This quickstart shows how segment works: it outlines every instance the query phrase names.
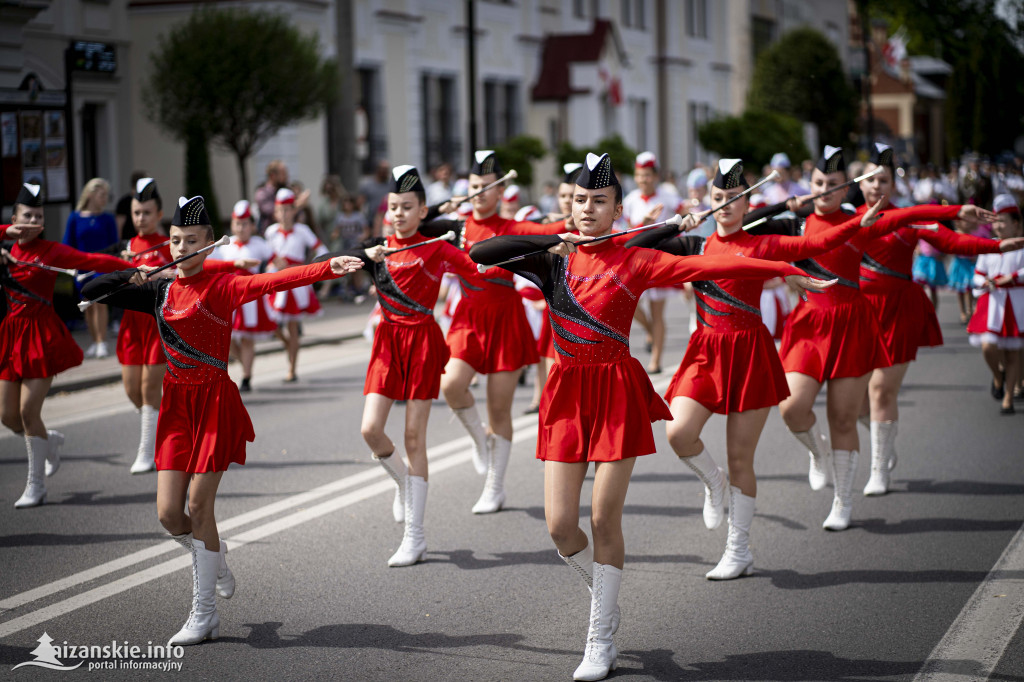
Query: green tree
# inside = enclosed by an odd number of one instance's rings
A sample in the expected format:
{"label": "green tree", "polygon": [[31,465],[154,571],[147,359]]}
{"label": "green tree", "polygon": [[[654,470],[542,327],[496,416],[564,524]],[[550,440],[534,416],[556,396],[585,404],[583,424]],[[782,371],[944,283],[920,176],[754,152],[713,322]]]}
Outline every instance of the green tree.
{"label": "green tree", "polygon": [[716,118],[702,125],[698,131],[698,139],[703,147],[725,158],[741,158],[747,168],[758,169],[769,162],[774,153],[784,151],[796,163],[810,156],[803,140],[803,127],[800,121],[792,117],[774,112],[748,109],[742,115]]}
{"label": "green tree", "polygon": [[[620,135],[615,134],[597,141],[593,146],[577,147],[568,142],[562,142],[556,151],[556,157],[559,169],[566,163],[584,163],[587,153],[593,153],[597,154],[608,153],[611,159],[613,167],[618,174],[632,174],[634,167],[637,151],[626,145]],[[558,171],[555,177],[561,177],[562,173]]]}
{"label": "green tree", "polygon": [[824,35],[812,28],[804,27],[786,33],[774,44],[762,52],[756,63],[747,100],[747,107],[785,114],[801,121],[815,124],[824,143],[842,145],[849,139],[854,127],[858,103],[857,96],[849,82],[837,49]]}
{"label": "green tree", "polygon": [[527,135],[522,135],[508,139],[505,144],[495,147],[495,152],[501,167],[507,170],[516,169],[518,176],[515,183],[521,186],[530,187],[533,183],[533,162],[542,158],[546,155],[547,151],[542,141],[535,137]]}
{"label": "green tree", "polygon": [[186,196],[191,197],[199,195],[204,197],[206,206],[215,234],[219,237],[222,232],[221,221],[210,168],[209,153],[206,133],[201,125],[190,124],[185,132],[185,171],[184,184]]}
{"label": "green tree", "polygon": [[241,197],[250,195],[246,163],[253,153],[283,126],[316,117],[336,97],[338,78],[334,61],[321,59],[316,34],[305,35],[293,26],[284,15],[261,11],[205,8],[193,12],[190,18],[161,37],[151,59],[153,69],[142,91],[148,117],[178,139],[187,141],[190,128],[201,127],[207,140],[235,154],[241,179]]}

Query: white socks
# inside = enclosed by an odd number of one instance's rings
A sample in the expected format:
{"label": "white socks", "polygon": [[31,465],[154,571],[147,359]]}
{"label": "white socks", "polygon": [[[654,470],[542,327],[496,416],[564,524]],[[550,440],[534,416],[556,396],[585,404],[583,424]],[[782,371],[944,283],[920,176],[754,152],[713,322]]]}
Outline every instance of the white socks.
{"label": "white socks", "polygon": [[884,422],[872,421],[870,425],[871,437],[871,469],[869,479],[863,491],[864,496],[876,496],[885,494],[889,491],[890,473],[895,466],[897,458],[894,446],[898,425],[898,421],[888,421]]}
{"label": "white socks", "polygon": [[831,452],[827,441],[821,432],[816,421],[808,431],[800,432],[791,431],[795,438],[808,449],[810,459],[808,479],[811,489],[817,491],[823,489],[827,484],[827,473]]}
{"label": "white socks", "polygon": [[720,526],[724,517],[724,503],[726,491],[726,478],[723,471],[719,468],[710,454],[705,447],[698,455],[689,457],[679,457],[680,461],[694,471],[705,487],[705,498],[703,512],[704,521],[707,528],[713,530]]}
{"label": "white socks", "polygon": [[143,405],[140,410],[140,419],[141,425],[140,440],[136,458],[130,469],[132,474],[138,474],[150,472],[155,470],[155,437],[158,414],[158,409],[149,405]]}
{"label": "white socks", "polygon": [[472,438],[473,442],[473,464],[478,474],[483,475],[488,472],[487,436],[485,427],[480,418],[475,404],[466,408],[454,408],[453,412]]}

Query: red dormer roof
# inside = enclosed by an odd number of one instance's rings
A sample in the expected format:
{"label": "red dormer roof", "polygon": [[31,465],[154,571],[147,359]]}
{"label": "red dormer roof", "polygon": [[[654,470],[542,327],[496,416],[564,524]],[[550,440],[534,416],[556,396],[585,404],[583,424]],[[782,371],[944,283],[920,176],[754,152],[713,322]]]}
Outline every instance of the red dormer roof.
{"label": "red dormer roof", "polygon": [[597,63],[610,37],[613,41],[620,55],[625,56],[611,21],[602,19],[596,19],[591,34],[551,34],[545,37],[539,77],[532,90],[532,101],[566,101],[573,94],[586,94],[589,90],[572,88],[570,76],[570,64],[574,62],[581,63]]}

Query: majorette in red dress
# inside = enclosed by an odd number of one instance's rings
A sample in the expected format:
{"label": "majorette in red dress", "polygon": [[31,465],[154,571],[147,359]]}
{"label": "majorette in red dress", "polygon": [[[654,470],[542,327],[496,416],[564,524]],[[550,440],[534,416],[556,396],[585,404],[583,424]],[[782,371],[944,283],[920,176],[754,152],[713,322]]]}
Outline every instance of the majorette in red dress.
{"label": "majorette in red dress", "polygon": [[[628,249],[610,240],[589,246],[581,244],[577,252],[564,257],[546,253],[502,266],[534,282],[545,293],[558,356],[545,385],[540,407],[537,459],[567,462],[614,461],[656,452],[651,422],[672,418],[667,405],[655,391],[643,366],[629,354],[629,332],[637,303],[644,289],[718,277],[765,279],[803,273],[791,265],[748,258],[696,256],[679,258],[648,249]],[[478,245],[470,254],[478,263],[493,263],[558,244],[558,236],[505,237]]]}
{"label": "majorette in red dress", "polygon": [[[446,340],[452,357],[463,360],[481,374],[517,370],[538,361],[537,348],[511,273],[499,270],[491,270],[475,283],[460,279],[462,298],[454,314]],[[510,221],[496,214],[479,222],[471,216],[466,222],[462,234],[462,247],[468,251],[475,244],[499,235],[525,234],[553,234],[564,230],[564,221],[550,224]]]}
{"label": "majorette in red dress", "polygon": [[[131,310],[124,310],[117,339],[116,353],[119,363],[123,365],[159,365],[164,363],[165,359],[155,319],[151,315]],[[169,244],[144,254],[134,256],[131,261],[131,266],[136,267],[142,265],[158,267],[171,262]],[[137,235],[129,241],[128,250],[135,254],[167,242],[167,235],[155,233],[147,235]]]}
{"label": "majorette in red dress", "polygon": [[[361,258],[374,281],[381,310],[382,318],[374,334],[370,362],[364,386],[364,395],[375,393],[396,400],[433,400],[439,397],[441,376],[449,359],[449,350],[442,333],[433,316],[443,275],[448,272],[456,273],[464,282],[481,284],[475,265],[466,254],[447,242],[436,242],[425,246],[389,255],[380,263],[368,259],[363,249],[349,251],[344,254]],[[391,234],[384,243],[390,248],[401,248],[428,241],[425,236],[417,233],[406,240]]]}
{"label": "majorette in red dress", "polygon": [[[53,309],[53,292],[58,273],[30,266],[11,263],[6,266],[9,276],[4,276],[1,281],[7,298],[8,312],[0,326],[0,380],[13,381],[50,377],[82,363],[84,354]],[[23,245],[17,242],[10,249],[12,256],[21,261],[34,262],[61,268],[107,272],[124,268],[128,264],[115,256],[82,252],[65,245],[40,238],[36,238]]]}
{"label": "majorette in red dress", "polygon": [[[923,240],[942,252],[960,255],[972,255],[999,252],[998,241],[960,234],[938,223],[936,231],[904,227],[866,245],[861,262],[860,279],[862,291],[876,313],[885,346],[894,365],[915,361],[918,348],[943,345],[943,338],[933,305],[922,287],[912,280],[913,256],[919,240]],[[922,205],[903,209],[886,208],[886,214],[902,226],[955,219],[962,206]],[[866,212],[867,206],[860,206],[857,213]]]}
{"label": "majorette in red dress", "polygon": [[[724,414],[758,409],[777,405],[790,394],[783,368],[770,333],[763,323],[759,306],[764,283],[760,280],[725,279],[716,281],[696,281],[692,283],[697,309],[697,330],[690,337],[685,355],[665,395],[667,402],[678,396],[689,397],[713,412]],[[726,237],[716,232],[709,237],[677,236],[676,227],[656,228],[629,241],[628,246],[645,246],[676,255],[743,256],[767,260],[793,261],[821,254],[845,242],[859,230],[860,216],[853,216],[838,226],[811,236],[752,235],[742,229]]]}
{"label": "majorette in red dress", "polygon": [[[264,295],[291,287],[305,286],[317,281],[335,278],[328,262],[290,268],[280,272],[245,276],[201,271],[191,277],[150,281],[141,286],[129,286],[108,298],[111,304],[155,315],[167,361],[157,433],[156,469],[204,473],[226,470],[230,463],[245,464],[245,443],[254,440],[253,426],[242,402],[237,385],[228,377],[227,368],[231,330],[231,312],[239,306]],[[124,271],[101,277],[87,284],[82,293],[93,300],[131,278],[134,271]]]}
{"label": "majorette in red dress", "polygon": [[[247,302],[235,310],[232,320],[232,337],[267,338],[277,329],[269,297],[265,296]],[[214,250],[212,257],[233,263],[240,259],[251,259],[260,261],[264,265],[275,257],[274,251],[264,239],[258,236],[252,236],[248,241],[243,243],[236,237],[232,237],[230,243]],[[262,266],[255,266],[247,271],[251,274],[258,274]]]}

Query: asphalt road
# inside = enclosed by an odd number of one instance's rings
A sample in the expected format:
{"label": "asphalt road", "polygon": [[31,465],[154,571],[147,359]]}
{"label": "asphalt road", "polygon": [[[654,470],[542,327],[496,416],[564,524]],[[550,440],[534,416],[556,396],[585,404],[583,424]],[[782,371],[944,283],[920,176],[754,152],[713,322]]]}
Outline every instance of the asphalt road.
{"label": "asphalt road", "polygon": [[[638,460],[627,500],[625,523],[627,555],[620,599],[619,668],[612,680],[914,680],[941,640],[962,644],[951,660],[929,663],[956,680],[986,679],[1024,680],[1024,638],[1018,628],[1024,597],[1024,566],[1013,546],[1024,516],[1024,416],[1002,417],[988,392],[985,365],[955,320],[951,298],[940,309],[947,346],[922,352],[900,395],[899,462],[891,495],[863,499],[869,455],[862,455],[852,529],[832,534],[820,529],[831,503],[831,489],[814,494],[806,482],[806,456],[773,413],[756,454],[760,497],[752,531],[755,574],[720,584],[703,579],[724,549],[726,528],[708,532],[701,521],[702,487],[671,453],[657,424],[658,454]],[[542,465],[534,459],[536,419],[520,417],[508,478],[508,507],[497,515],[474,516],[469,511],[484,482],[471,467],[464,433],[439,401],[430,422],[431,474],[427,514],[428,561],[414,567],[389,569],[385,562],[401,540],[401,526],[391,520],[392,488],[359,436],[367,345],[362,340],[303,350],[298,385],[284,385],[281,354],[258,358],[254,393],[245,398],[258,434],[245,467],[232,467],[222,483],[216,512],[238,585],[233,600],[219,600],[220,639],[184,650],[180,671],[88,670],[89,660],[71,674],[119,678],[413,680],[567,680],[582,656],[590,599],[582,583],[557,557],[543,521]],[[116,385],[51,397],[43,416],[67,435],[63,468],[49,483],[49,503],[39,509],[13,510],[26,474],[23,443],[5,432],[0,441],[0,670],[9,679],[52,679],[55,673],[28,665],[44,631],[59,645],[162,644],[185,622],[192,592],[185,552],[167,541],[155,517],[155,476],[129,476],[139,421]],[[685,305],[672,301],[669,364],[679,361],[685,341]],[[715,416],[705,432],[708,448],[724,462],[724,420]],[[985,644],[964,650],[967,634],[945,637],[954,623]],[[531,396],[527,387],[518,394],[514,413],[521,415]],[[395,407],[391,437],[400,437],[403,409]],[[80,658],[62,657],[59,663],[71,668]],[[660,390],[671,375],[655,378]]]}

